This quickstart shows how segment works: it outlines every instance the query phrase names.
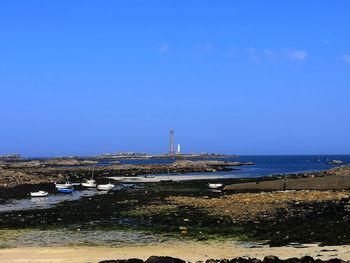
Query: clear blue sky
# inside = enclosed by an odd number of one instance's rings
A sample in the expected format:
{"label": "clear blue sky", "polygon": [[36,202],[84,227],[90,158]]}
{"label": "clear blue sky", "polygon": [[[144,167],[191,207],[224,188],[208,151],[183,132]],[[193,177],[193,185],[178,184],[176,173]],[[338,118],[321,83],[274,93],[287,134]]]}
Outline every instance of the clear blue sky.
{"label": "clear blue sky", "polygon": [[141,151],[160,153],[168,151],[168,132],[171,127],[175,129],[175,142],[180,143],[185,152],[212,152],[246,154],[287,154],[350,153],[350,29],[350,1],[265,1],[197,0],[141,1],[131,0],[109,1],[27,1],[5,0],[0,2],[0,154],[19,152],[25,156],[46,156],[92,154],[123,151]]}

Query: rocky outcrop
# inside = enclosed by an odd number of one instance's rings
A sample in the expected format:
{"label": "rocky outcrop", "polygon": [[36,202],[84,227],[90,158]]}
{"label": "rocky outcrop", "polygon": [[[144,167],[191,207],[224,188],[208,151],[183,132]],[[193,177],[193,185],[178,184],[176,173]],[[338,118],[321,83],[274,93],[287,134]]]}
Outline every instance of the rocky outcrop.
{"label": "rocky outcrop", "polygon": [[[256,221],[273,219],[278,211],[282,209],[289,209],[290,206],[294,204],[306,204],[311,205],[316,203],[329,202],[339,202],[350,197],[349,196],[348,192],[314,191],[297,191],[293,192],[272,192],[250,193],[241,193],[229,195],[225,195],[217,198],[199,197],[175,196],[166,197],[167,205],[192,207],[201,211],[205,211],[206,214],[216,217],[223,217],[228,218],[233,222],[240,222],[244,223]],[[156,210],[160,211],[162,205],[158,205]],[[147,210],[146,206],[143,210]]]}
{"label": "rocky outcrop", "polygon": [[143,263],[144,261],[140,259],[135,258],[131,258],[131,259],[114,260],[107,260],[101,261],[98,263]]}
{"label": "rocky outcrop", "polygon": [[44,165],[47,166],[74,166],[87,165],[91,165],[99,163],[97,161],[89,160],[81,160],[73,158],[52,158],[44,161],[43,162]]}
{"label": "rocky outcrop", "polygon": [[169,257],[165,256],[167,257],[150,256],[145,262],[146,263],[185,263],[185,261],[178,258]]}
{"label": "rocky outcrop", "polygon": [[20,160],[22,159],[20,155],[18,154],[10,154],[6,155],[0,156],[0,160],[13,161]]}
{"label": "rocky outcrop", "polygon": [[334,165],[339,165],[344,164],[344,162],[340,160],[331,160],[329,163],[329,164]]}
{"label": "rocky outcrop", "polygon": [[65,177],[59,175],[55,176],[51,176],[35,175],[16,170],[12,170],[1,168],[0,169],[0,188],[9,188],[14,187],[20,185],[29,184],[33,184],[46,183],[58,181],[63,179]]}
{"label": "rocky outcrop", "polygon": [[[306,256],[299,258],[294,257],[286,259],[281,259],[276,256],[267,256],[262,260],[254,258],[241,257],[230,259],[209,259],[204,263],[321,263],[325,262],[330,263],[345,263],[346,261],[336,258],[328,260],[315,259],[309,256]],[[181,259],[177,258],[167,257],[162,257],[152,256],[146,260],[145,263],[185,263],[185,261]],[[128,259],[126,260],[107,260],[101,261],[98,263],[141,263],[145,261],[138,259]],[[197,262],[202,262],[201,260]]]}

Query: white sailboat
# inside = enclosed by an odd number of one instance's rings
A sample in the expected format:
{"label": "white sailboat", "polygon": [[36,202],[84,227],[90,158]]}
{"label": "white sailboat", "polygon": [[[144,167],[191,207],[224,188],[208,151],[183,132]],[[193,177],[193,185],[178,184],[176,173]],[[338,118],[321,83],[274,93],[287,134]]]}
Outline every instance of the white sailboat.
{"label": "white sailboat", "polygon": [[94,169],[92,169],[92,178],[89,180],[85,180],[82,184],[83,187],[88,188],[96,188],[96,182],[93,178],[94,174]]}

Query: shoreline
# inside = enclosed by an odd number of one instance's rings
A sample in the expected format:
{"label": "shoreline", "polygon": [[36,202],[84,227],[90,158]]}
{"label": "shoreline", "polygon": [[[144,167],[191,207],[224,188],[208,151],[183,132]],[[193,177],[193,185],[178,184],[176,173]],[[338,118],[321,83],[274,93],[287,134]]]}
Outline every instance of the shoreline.
{"label": "shoreline", "polygon": [[246,257],[262,259],[266,256],[273,255],[283,259],[294,257],[312,256],[310,257],[326,260],[333,258],[339,258],[343,260],[350,260],[350,245],[342,246],[326,246],[322,247],[314,244],[306,245],[300,248],[292,247],[248,247],[238,243],[228,242],[221,243],[215,242],[206,243],[190,242],[177,242],[172,244],[113,247],[82,247],[78,246],[66,247],[24,247],[0,249],[0,261],[10,263],[24,263],[51,262],[74,263],[89,262],[94,263],[104,260],[121,259],[138,258],[145,260],[151,256],[169,256],[193,262],[211,259],[221,259],[225,258],[229,259],[237,257]]}

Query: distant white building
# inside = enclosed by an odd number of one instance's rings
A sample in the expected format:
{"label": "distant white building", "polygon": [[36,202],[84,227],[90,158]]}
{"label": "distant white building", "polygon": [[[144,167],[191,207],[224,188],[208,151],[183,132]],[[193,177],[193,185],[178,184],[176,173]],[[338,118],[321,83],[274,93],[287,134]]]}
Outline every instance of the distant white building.
{"label": "distant white building", "polygon": [[180,144],[178,144],[177,147],[177,154],[180,154],[181,152]]}

